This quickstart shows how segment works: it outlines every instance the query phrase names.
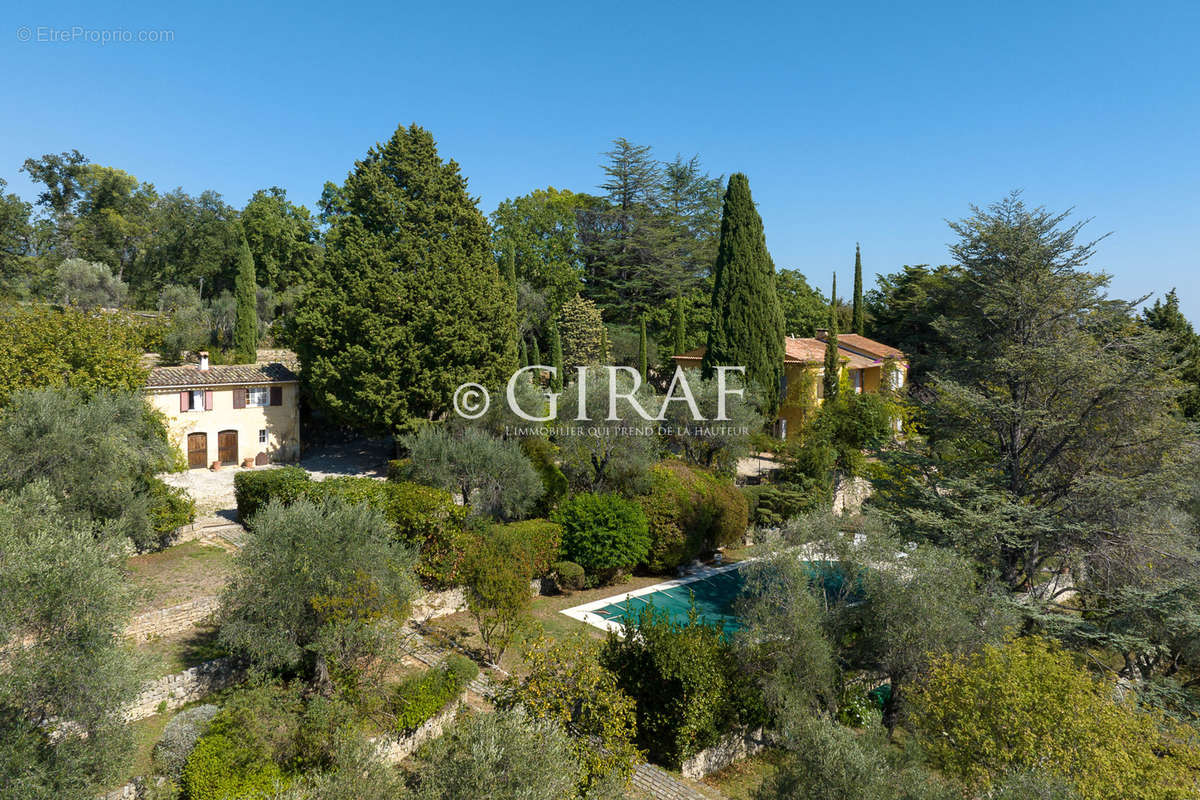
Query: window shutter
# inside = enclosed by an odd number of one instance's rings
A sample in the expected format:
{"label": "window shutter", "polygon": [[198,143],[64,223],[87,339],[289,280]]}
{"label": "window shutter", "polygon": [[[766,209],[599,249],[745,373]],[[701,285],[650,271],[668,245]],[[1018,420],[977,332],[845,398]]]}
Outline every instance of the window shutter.
{"label": "window shutter", "polygon": [[204,409],[207,411],[213,409],[213,392],[208,390],[204,391]]}
{"label": "window shutter", "polygon": [[282,406],[282,387],[270,387],[270,406]]}
{"label": "window shutter", "polygon": [[247,390],[244,388],[235,388],[233,391],[233,408],[237,409],[241,409],[246,407]]}
{"label": "window shutter", "polygon": [[188,411],[190,407],[190,392],[186,391],[182,391],[179,393],[180,407],[180,411],[183,412]]}

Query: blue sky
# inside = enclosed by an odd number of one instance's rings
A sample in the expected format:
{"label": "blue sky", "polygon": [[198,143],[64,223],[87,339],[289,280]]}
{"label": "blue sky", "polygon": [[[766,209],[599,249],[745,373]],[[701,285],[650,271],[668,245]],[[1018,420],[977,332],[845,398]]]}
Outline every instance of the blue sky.
{"label": "blue sky", "polygon": [[[835,268],[848,289],[855,241],[861,242],[867,272],[891,272],[904,263],[944,263],[951,234],[944,223],[1019,188],[1030,202],[1095,218],[1086,230],[1096,235],[1111,231],[1092,266],[1113,273],[1113,295],[1132,297],[1178,287],[1186,314],[1200,323],[1200,75],[1194,39],[1200,23],[1198,4],[978,2],[903,4],[706,3],[263,3],[247,9],[236,3],[40,3],[7,3],[0,45],[6,125],[0,126],[0,175],[27,200],[34,191],[18,169],[25,157],[77,147],[95,162],[121,167],[161,189],[217,190],[238,207],[257,189],[277,184],[311,207],[326,179],[339,181],[370,145],[413,120],[433,131],[444,157],[458,160],[486,214],[505,198],[550,185],[589,192],[600,182],[599,155],[617,135],[654,147],[661,158],[699,153],[710,172],[747,172],[777,266],[800,269],[826,291]],[[47,31],[173,30],[168,44],[49,42]]]}

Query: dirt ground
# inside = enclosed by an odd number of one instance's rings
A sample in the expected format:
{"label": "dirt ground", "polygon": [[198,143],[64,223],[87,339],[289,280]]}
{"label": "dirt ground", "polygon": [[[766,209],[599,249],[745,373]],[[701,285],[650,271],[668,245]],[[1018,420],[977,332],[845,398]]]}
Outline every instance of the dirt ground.
{"label": "dirt ground", "polygon": [[190,541],[156,552],[133,556],[127,560],[126,567],[130,580],[139,591],[135,613],[170,607],[193,599],[217,594],[226,581],[232,560],[231,554],[223,548],[194,541]]}

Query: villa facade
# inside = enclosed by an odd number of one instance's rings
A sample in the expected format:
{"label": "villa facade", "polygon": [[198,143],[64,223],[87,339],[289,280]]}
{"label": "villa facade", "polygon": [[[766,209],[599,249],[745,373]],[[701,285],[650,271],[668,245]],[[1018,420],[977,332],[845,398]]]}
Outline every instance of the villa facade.
{"label": "villa facade", "polygon": [[151,370],[144,390],[150,404],[166,416],[170,440],[186,459],[189,468],[253,465],[298,460],[300,451],[299,378],[289,367],[278,362],[240,365],[210,365],[207,353],[201,353],[197,364],[177,367],[159,367]]}
{"label": "villa facade", "polygon": [[[824,362],[827,345],[827,332],[819,329],[815,338],[786,337],[784,343],[784,376],[781,388],[782,401],[775,426],[775,433],[783,438],[801,431],[806,416],[823,401]],[[837,341],[843,375],[855,392],[878,393],[882,388],[899,389],[907,383],[908,361],[899,349],[856,334],[839,334]],[[706,351],[704,346],[673,356],[678,364],[686,368],[699,368]]]}

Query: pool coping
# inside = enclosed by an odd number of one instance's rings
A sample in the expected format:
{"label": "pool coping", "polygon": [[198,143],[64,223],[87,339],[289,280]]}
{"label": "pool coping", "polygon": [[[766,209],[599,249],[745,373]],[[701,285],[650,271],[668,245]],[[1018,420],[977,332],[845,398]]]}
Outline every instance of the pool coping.
{"label": "pool coping", "polygon": [[559,613],[605,631],[614,633],[621,637],[624,633],[625,624],[607,619],[593,612],[597,609],[620,602],[624,602],[631,598],[685,585],[743,567],[749,560],[735,562],[717,567],[702,566],[685,576],[627,592],[622,594],[614,595],[577,606],[560,610]]}

